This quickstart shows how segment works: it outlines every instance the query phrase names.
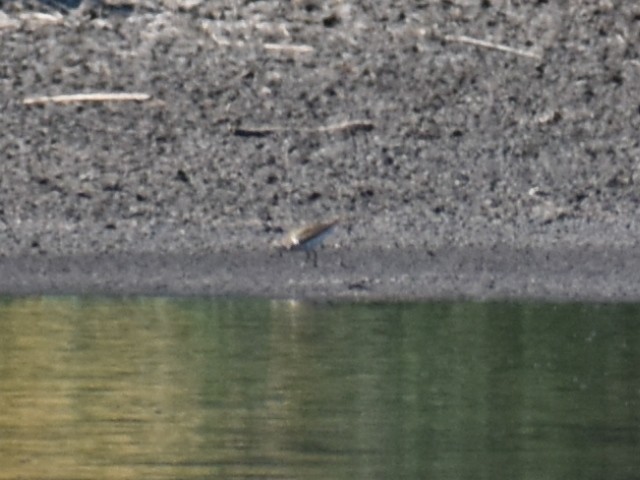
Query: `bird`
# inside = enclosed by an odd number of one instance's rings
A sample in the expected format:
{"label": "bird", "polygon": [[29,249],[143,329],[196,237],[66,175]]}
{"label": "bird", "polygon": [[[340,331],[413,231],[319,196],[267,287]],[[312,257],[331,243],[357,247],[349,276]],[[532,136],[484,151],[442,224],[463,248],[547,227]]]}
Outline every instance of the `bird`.
{"label": "bird", "polygon": [[312,257],[314,267],[318,266],[317,261],[318,257],[316,249],[320,246],[326,237],[333,232],[335,226],[339,223],[339,219],[333,219],[328,221],[312,223],[290,231],[282,239],[275,241],[275,245],[281,251],[305,251],[307,260]]}

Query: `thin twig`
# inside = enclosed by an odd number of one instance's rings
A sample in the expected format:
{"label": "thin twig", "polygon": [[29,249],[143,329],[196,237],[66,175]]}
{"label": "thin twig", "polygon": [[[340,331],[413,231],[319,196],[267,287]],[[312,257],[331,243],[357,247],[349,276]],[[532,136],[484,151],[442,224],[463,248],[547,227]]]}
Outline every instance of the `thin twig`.
{"label": "thin twig", "polygon": [[368,120],[356,120],[352,121],[345,121],[340,123],[332,124],[315,128],[309,129],[300,129],[304,131],[323,132],[348,131],[358,131],[356,130],[371,131],[374,127],[374,123]]}
{"label": "thin twig", "polygon": [[271,126],[243,127],[238,127],[233,130],[233,133],[238,136],[254,137],[263,137],[271,134],[289,131],[290,132],[313,133],[330,133],[344,131],[356,131],[360,130],[367,131],[371,131],[374,127],[374,123],[368,120],[355,120],[353,121],[348,121],[316,127],[297,127]]}
{"label": "thin twig", "polygon": [[281,132],[289,130],[285,127],[271,126],[259,126],[255,127],[237,127],[233,128],[233,134],[237,136],[246,137],[263,137],[272,134]]}
{"label": "thin twig", "polygon": [[301,44],[302,45],[288,44],[265,43],[263,46],[267,51],[274,52],[281,52],[291,54],[302,54],[313,53],[315,49],[313,46]]}
{"label": "thin twig", "polygon": [[532,51],[513,48],[508,46],[474,38],[462,35],[445,35],[444,40],[448,42],[453,42],[466,44],[486,48],[492,49],[525,57],[541,60],[542,56],[538,53]]}
{"label": "thin twig", "polygon": [[52,103],[61,104],[84,102],[105,102],[140,101],[145,101],[150,99],[151,95],[144,93],[116,93],[105,92],[101,93],[88,93],[72,94],[48,96],[28,97],[23,100],[23,105],[35,105]]}

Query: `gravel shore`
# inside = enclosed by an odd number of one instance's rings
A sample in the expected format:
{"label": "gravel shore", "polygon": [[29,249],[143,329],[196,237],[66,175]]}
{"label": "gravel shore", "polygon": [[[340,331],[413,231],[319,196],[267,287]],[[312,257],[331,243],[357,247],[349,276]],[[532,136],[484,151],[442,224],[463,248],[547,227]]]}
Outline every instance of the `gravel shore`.
{"label": "gravel shore", "polygon": [[[561,6],[553,2],[425,2],[292,1],[224,2],[165,0],[112,4],[95,2],[68,11],[30,2],[0,2],[0,129],[0,294],[111,294],[248,295],[324,299],[500,299],[616,301],[640,301],[640,268],[638,206],[640,198],[640,3],[571,1]],[[295,251],[279,257],[270,244],[292,227],[336,217],[342,221],[320,252],[317,269]],[[55,96],[92,93],[104,96],[79,98]],[[135,94],[132,98],[109,97],[115,94]]]}

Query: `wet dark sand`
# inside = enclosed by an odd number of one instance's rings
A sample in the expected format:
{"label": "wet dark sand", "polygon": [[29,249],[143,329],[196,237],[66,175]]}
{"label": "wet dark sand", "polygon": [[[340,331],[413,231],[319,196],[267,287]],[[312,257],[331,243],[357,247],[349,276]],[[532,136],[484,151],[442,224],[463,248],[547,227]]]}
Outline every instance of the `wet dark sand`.
{"label": "wet dark sand", "polygon": [[503,245],[489,250],[470,248],[449,248],[429,253],[411,250],[340,250],[326,254],[318,268],[311,268],[298,258],[281,258],[248,251],[198,255],[172,254],[122,254],[80,255],[65,257],[18,257],[1,259],[0,292],[22,295],[37,293],[61,294],[243,296],[282,298],[385,300],[429,300],[452,299],[486,300],[601,301],[638,301],[638,254],[630,256],[628,251],[589,249],[514,250]]}
{"label": "wet dark sand", "polygon": [[[447,2],[416,8],[412,2],[312,2],[190,3],[175,1],[145,3],[129,10],[92,7],[65,13],[27,2],[5,5],[0,12],[1,105],[0,129],[0,293],[243,295],[329,299],[522,299],[616,301],[640,301],[639,203],[640,109],[640,7],[631,2],[610,9],[605,2],[574,2],[563,8],[549,4],[470,7]],[[343,222],[319,253],[318,269],[306,262],[303,252],[278,256],[269,244],[292,226],[339,216]],[[24,104],[28,97],[89,92],[136,92],[150,95],[143,101]]]}

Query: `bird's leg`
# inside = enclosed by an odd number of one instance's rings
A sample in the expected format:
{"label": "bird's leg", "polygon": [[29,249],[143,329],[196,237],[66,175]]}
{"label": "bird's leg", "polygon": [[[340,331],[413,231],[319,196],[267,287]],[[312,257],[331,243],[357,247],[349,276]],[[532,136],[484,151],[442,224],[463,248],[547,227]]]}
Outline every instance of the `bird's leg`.
{"label": "bird's leg", "polygon": [[311,258],[314,267],[318,266],[317,260],[318,254],[317,256],[317,251],[313,249],[308,249],[310,250],[306,250],[306,260],[304,261],[309,261]]}

